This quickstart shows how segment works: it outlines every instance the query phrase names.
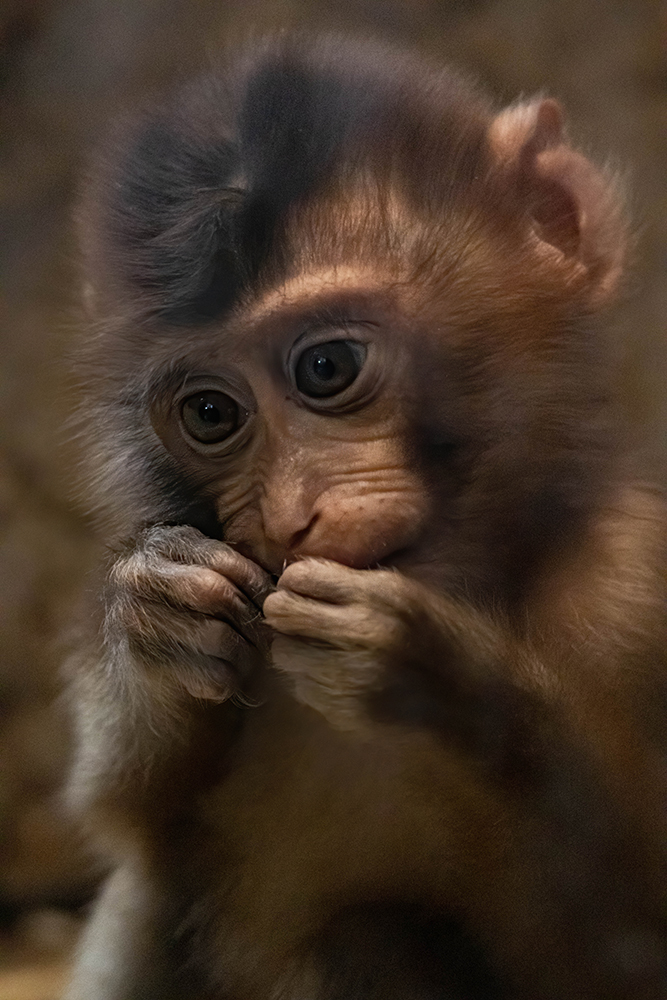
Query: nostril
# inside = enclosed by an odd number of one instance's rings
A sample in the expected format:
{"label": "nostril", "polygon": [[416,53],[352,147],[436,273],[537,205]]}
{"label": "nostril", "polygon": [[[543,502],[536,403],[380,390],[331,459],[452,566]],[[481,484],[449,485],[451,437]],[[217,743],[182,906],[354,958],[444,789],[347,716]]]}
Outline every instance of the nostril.
{"label": "nostril", "polygon": [[319,519],[319,514],[317,513],[313,515],[313,516],[307,526],[292,535],[288,547],[290,551],[296,550],[304,541],[313,528],[315,524]]}

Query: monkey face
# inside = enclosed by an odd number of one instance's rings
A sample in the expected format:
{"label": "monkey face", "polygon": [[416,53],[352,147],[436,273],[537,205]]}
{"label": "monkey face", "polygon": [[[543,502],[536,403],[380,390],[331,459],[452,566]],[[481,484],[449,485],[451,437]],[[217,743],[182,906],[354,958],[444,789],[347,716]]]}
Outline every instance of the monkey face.
{"label": "monkey face", "polygon": [[151,415],[156,432],[188,476],[212,500],[226,540],[274,574],[299,556],[320,556],[360,569],[397,558],[418,542],[431,505],[423,475],[407,453],[417,388],[404,374],[413,370],[407,344],[385,295],[360,291],[320,275],[305,289],[296,282],[266,296],[242,319],[231,320],[219,334],[213,354],[196,347],[177,371],[158,383]]}

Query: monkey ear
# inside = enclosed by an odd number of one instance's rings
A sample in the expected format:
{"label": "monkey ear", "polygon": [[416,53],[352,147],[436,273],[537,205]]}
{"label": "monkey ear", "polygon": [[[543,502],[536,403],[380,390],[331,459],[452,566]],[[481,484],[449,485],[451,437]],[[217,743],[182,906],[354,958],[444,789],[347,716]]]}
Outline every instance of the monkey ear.
{"label": "monkey ear", "polygon": [[623,199],[616,180],[610,173],[596,167],[566,142],[562,109],[557,101],[547,98],[536,99],[513,105],[498,114],[491,123],[489,137],[492,154],[497,165],[524,205],[539,252],[581,278],[596,306],[601,306],[613,297],[623,272],[627,243],[626,223]]}

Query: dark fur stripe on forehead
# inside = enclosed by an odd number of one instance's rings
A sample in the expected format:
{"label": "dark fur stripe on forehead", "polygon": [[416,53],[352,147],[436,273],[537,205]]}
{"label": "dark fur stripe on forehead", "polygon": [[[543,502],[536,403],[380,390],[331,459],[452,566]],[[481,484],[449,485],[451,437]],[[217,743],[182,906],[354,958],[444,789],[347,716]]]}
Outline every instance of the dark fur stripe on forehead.
{"label": "dark fur stripe on forehead", "polygon": [[333,39],[306,42],[293,36],[269,41],[248,52],[232,71],[208,74],[118,133],[93,188],[96,217],[88,220],[87,242],[97,270],[122,292],[133,289],[141,295],[144,312],[176,325],[210,320],[231,308],[241,293],[267,274],[279,278],[286,255],[282,222],[289,207],[308,199],[347,172],[376,176],[378,183],[400,182],[412,197],[429,204],[477,169],[487,115],[487,106],[452,73],[426,73],[421,62],[370,43],[345,44]]}

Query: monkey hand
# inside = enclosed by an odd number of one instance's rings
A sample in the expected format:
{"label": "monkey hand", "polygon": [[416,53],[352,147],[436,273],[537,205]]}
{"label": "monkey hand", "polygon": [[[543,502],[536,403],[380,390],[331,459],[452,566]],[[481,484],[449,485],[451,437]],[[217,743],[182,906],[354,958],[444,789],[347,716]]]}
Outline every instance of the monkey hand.
{"label": "monkey hand", "polygon": [[297,700],[321,712],[336,729],[361,730],[374,720],[410,723],[449,731],[464,730],[468,736],[482,724],[484,730],[492,708],[492,729],[499,723],[497,707],[507,701],[504,681],[499,684],[498,666],[511,657],[499,631],[488,618],[393,570],[356,570],[327,560],[307,558],[289,565],[264,603],[265,620],[275,631],[271,657],[276,668],[290,677]]}
{"label": "monkey hand", "polygon": [[265,571],[227,545],[209,538],[190,526],[157,526],[146,529],[112,566],[106,591],[105,639],[110,648],[126,652],[163,686],[171,681],[198,698],[221,702],[239,690],[243,679],[267,659],[269,641],[261,623],[261,604],[273,585]]}
{"label": "monkey hand", "polygon": [[280,578],[277,589],[266,598],[264,605],[265,618],[276,634],[272,646],[273,665],[290,677],[297,700],[319,711],[337,728],[359,729],[367,717],[370,702],[377,696],[395,673],[393,665],[402,664],[424,645],[424,634],[417,635],[424,613],[426,588],[392,570],[357,570],[324,559],[306,558],[288,566]]}

